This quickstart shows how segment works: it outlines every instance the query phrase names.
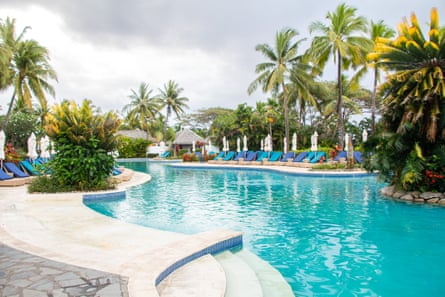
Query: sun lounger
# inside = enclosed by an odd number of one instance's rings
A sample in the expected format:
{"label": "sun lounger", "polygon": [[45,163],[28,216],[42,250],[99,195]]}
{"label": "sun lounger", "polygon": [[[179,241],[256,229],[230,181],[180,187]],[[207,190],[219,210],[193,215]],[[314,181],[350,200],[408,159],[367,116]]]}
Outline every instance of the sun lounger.
{"label": "sun lounger", "polygon": [[24,160],[20,162],[19,161],[19,165],[23,167],[26,171],[27,172],[32,175],[36,176],[41,175],[41,172],[37,170],[33,164],[31,164],[28,160]]}
{"label": "sun lounger", "polygon": [[297,157],[294,158],[293,162],[303,162],[303,160],[307,157],[308,153],[309,152],[303,152],[299,153]]}
{"label": "sun lounger", "polygon": [[289,160],[293,160],[295,157],[295,152],[292,151],[287,153],[282,157],[283,158],[279,161],[282,162],[288,162]]}
{"label": "sun lounger", "polygon": [[239,160],[238,164],[244,165],[253,164],[254,164],[257,154],[256,152],[252,151],[248,151],[244,159],[243,160]]}
{"label": "sun lounger", "polygon": [[354,154],[353,154],[355,162],[360,163],[362,163],[362,153],[358,151],[354,151]]}
{"label": "sun lounger", "polygon": [[223,161],[228,161],[233,159],[235,155],[235,152],[231,151],[229,151],[223,159]]}
{"label": "sun lounger", "polygon": [[333,161],[337,162],[341,161],[339,160],[342,159],[346,160],[347,156],[347,152],[345,151],[340,151],[337,155],[333,160]]}
{"label": "sun lounger", "polygon": [[221,160],[225,157],[225,153],[224,152],[220,152],[213,160]]}
{"label": "sun lounger", "polygon": [[25,178],[30,176],[30,175],[20,169],[15,163],[11,162],[5,162],[4,165],[5,169],[10,172],[16,177],[21,178]]}
{"label": "sun lounger", "polygon": [[233,159],[233,161],[239,161],[240,158],[244,158],[245,154],[245,152],[238,152]]}
{"label": "sun lounger", "polygon": [[11,175],[7,174],[4,170],[0,168],[0,179],[1,181],[5,180],[9,180],[13,178]]}
{"label": "sun lounger", "polygon": [[262,159],[268,158],[269,154],[268,153],[263,151],[259,151],[257,154],[256,162],[257,160],[257,162],[261,162],[264,160]]}
{"label": "sun lounger", "polygon": [[326,157],[326,153],[324,152],[315,152],[313,158],[310,159],[309,162],[312,163],[325,162],[327,158]]}
{"label": "sun lounger", "polygon": [[162,158],[166,158],[170,156],[170,151],[166,151],[164,152],[159,156]]}

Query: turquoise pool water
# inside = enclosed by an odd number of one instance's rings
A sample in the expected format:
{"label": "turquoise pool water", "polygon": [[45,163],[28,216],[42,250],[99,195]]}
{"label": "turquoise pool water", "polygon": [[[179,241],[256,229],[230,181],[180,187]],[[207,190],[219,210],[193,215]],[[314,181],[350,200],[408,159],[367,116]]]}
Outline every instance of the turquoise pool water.
{"label": "turquoise pool water", "polygon": [[130,189],[126,200],[96,203],[88,205],[99,212],[125,221],[150,227],[179,232],[192,233],[218,228],[228,228],[244,232],[244,246],[269,262],[281,272],[291,286],[296,296],[445,296],[443,281],[445,277],[445,208],[406,204],[384,199],[377,192],[382,186],[374,177],[346,178],[303,177],[263,171],[211,169],[174,169],[160,163],[124,163],[127,167],[150,173],[153,177],[152,182]]}

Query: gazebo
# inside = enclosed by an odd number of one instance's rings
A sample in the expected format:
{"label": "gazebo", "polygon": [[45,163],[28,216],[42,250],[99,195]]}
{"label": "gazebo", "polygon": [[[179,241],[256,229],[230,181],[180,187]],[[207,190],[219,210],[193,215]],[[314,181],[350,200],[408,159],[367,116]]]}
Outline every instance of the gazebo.
{"label": "gazebo", "polygon": [[204,143],[205,141],[204,139],[189,129],[184,129],[176,133],[175,139],[173,143],[178,150],[181,149],[192,150],[193,144],[193,142],[200,142]]}

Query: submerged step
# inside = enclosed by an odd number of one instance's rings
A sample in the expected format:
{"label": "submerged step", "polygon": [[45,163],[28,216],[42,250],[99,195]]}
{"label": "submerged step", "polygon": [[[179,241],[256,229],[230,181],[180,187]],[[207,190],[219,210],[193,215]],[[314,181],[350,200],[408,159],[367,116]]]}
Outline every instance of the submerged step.
{"label": "submerged step", "polygon": [[227,251],[214,256],[224,270],[226,277],[226,292],[225,297],[236,297],[240,296],[247,297],[263,297],[263,292],[257,276],[247,262],[242,260],[242,259],[231,252]]}

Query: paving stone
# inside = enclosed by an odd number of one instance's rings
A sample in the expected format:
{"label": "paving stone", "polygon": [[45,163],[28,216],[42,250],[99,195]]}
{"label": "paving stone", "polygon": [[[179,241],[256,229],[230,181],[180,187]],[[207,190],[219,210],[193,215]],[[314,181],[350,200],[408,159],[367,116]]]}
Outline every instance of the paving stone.
{"label": "paving stone", "polygon": [[23,292],[23,297],[48,297],[48,294],[45,292],[34,290],[28,289],[24,289]]}

